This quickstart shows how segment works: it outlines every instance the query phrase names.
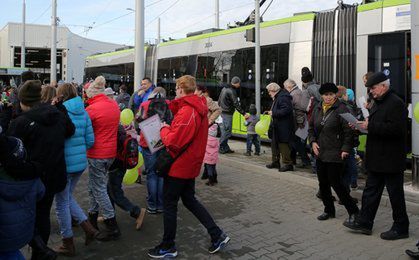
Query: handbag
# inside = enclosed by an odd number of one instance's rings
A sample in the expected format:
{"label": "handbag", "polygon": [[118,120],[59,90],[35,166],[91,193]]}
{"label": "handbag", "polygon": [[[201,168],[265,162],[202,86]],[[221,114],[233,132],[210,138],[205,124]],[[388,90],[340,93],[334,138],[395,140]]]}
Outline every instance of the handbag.
{"label": "handbag", "polygon": [[192,142],[191,142],[185,146],[176,157],[173,158],[169,153],[167,148],[162,149],[157,157],[157,159],[155,165],[155,170],[156,174],[160,177],[164,177],[168,176],[169,170],[170,172],[171,167],[178,157],[179,158]]}

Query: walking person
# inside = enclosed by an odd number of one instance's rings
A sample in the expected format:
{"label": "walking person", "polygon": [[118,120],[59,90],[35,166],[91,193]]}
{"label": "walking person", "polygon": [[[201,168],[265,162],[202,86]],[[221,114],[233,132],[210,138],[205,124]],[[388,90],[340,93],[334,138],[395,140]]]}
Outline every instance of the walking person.
{"label": "walking person", "polygon": [[89,86],[86,92],[88,99],[88,106],[86,110],[91,120],[95,138],[95,143],[87,152],[89,171],[89,178],[88,187],[90,200],[89,215],[88,217],[91,224],[98,230],[97,220],[100,209],[104,218],[105,228],[96,238],[97,240],[104,241],[114,240],[119,238],[121,234],[115,218],[115,212],[107,192],[108,175],[108,171],[117,154],[117,134],[120,116],[119,108],[116,102],[110,99],[104,94],[106,82],[104,76],[98,76]]}
{"label": "walking person", "polygon": [[331,189],[332,186],[349,215],[350,220],[354,219],[359,210],[342,181],[344,170],[344,161],[348,156],[350,151],[353,147],[353,138],[352,131],[345,120],[339,115],[348,112],[347,107],[338,100],[336,94],[339,90],[334,83],[326,83],[321,85],[319,92],[322,98],[322,102],[315,107],[309,125],[309,140],[316,158],[317,173],[322,201],[324,205],[324,211],[317,219],[321,221],[335,217],[335,209]]}
{"label": "walking person", "polygon": [[[295,123],[295,128],[303,129],[308,123],[307,120],[307,112],[306,110],[307,106],[303,99],[303,94],[302,90],[300,90],[295,81],[291,79],[287,79],[284,83],[284,87],[290,94],[292,98],[293,111]],[[294,134],[290,144],[292,148],[291,155],[294,164],[296,164],[296,160],[297,154],[301,157],[302,163],[296,167],[303,168],[307,168],[310,164],[310,160],[307,154],[306,148],[307,140],[303,139],[298,136]]]}
{"label": "walking person", "polygon": [[[129,149],[135,149],[138,153],[138,144],[137,139],[138,135],[132,125],[124,126],[120,124],[118,129],[117,146],[118,155],[110,167],[108,174],[109,176],[107,188],[110,199],[113,206],[115,209],[115,204],[123,210],[129,213],[131,217],[135,219],[135,226],[136,230],[141,229],[145,215],[146,210],[134,204],[126,197],[122,188],[122,184],[124,176],[127,170],[127,162],[122,159],[134,155],[134,151],[129,151]],[[137,159],[139,155],[135,153]]]}
{"label": "walking person", "polygon": [[[140,133],[140,145],[142,148],[142,152],[144,159],[145,168],[147,183],[147,213],[152,214],[163,213],[164,209],[163,198],[163,186],[164,180],[162,177],[158,176],[155,170],[155,165],[160,152],[161,151],[151,152],[144,137],[143,133]],[[165,89],[161,87],[156,87],[150,95],[147,101],[143,102],[137,115],[138,123],[156,114],[159,115],[161,121],[170,124],[173,118],[172,113],[169,108],[169,102],[166,98],[166,93]]]}
{"label": "walking person", "polygon": [[64,151],[65,143],[65,139],[71,137],[75,132],[75,128],[69,117],[50,104],[46,103],[41,103],[41,82],[37,80],[29,80],[20,88],[19,95],[20,105],[22,109],[23,113],[11,122],[7,133],[22,140],[32,160],[40,163],[44,170],[41,179],[46,188],[44,197],[37,203],[36,212],[36,220],[34,236],[30,244],[32,248],[32,259],[56,259],[56,253],[46,246],[48,242],[50,234],[50,212],[55,194],[64,190],[67,183],[67,177]]}
{"label": "walking person", "polygon": [[[294,120],[292,102],[292,97],[286,90],[281,88],[277,83],[270,83],[266,88],[270,97],[274,100],[271,109],[268,113],[271,117],[271,121],[268,134],[271,139],[272,158],[272,162],[265,167],[270,168],[278,168],[279,172],[294,171],[289,143],[292,139],[294,134]],[[281,168],[281,156],[283,165]]]}
{"label": "walking person", "polygon": [[236,109],[240,114],[245,115],[244,111],[241,107],[239,100],[237,96],[236,90],[240,88],[241,81],[239,77],[236,76],[231,79],[231,85],[225,86],[222,90],[219,96],[218,104],[221,108],[222,112],[221,116],[223,121],[221,125],[221,129],[220,148],[219,152],[222,154],[229,153],[234,153],[234,151],[229,147],[228,142],[229,139],[232,135],[232,124],[233,116]]}
{"label": "walking person", "polygon": [[178,157],[172,165],[168,174],[164,182],[164,233],[162,242],[154,248],[149,250],[148,255],[153,258],[176,257],[178,253],[175,244],[177,224],[177,217],[178,201],[181,198],[184,205],[206,228],[211,237],[211,244],[209,248],[209,253],[216,253],[226,245],[230,239],[215,223],[213,219],[206,209],[195,197],[195,179],[199,174],[205,154],[206,145],[208,133],[208,110],[205,98],[195,95],[196,86],[196,82],[194,77],[187,75],[176,80],[176,93],[177,99],[171,102],[170,107],[175,116],[171,125],[163,124],[160,133],[163,142],[167,150],[172,157]]}
{"label": "walking person", "polygon": [[260,118],[257,114],[256,106],[253,104],[251,104],[249,110],[249,114],[251,115],[246,115],[245,118],[245,126],[247,126],[247,134],[246,147],[246,151],[245,155],[247,156],[251,156],[252,148],[252,143],[255,147],[255,151],[254,155],[259,156],[260,154],[260,138],[258,134],[256,133],[255,128],[256,124],[259,122]]}
{"label": "walking person", "polygon": [[407,111],[404,102],[394,93],[390,89],[390,80],[383,72],[377,72],[369,77],[366,83],[374,100],[373,106],[371,108],[369,118],[365,121],[361,121],[357,122],[358,127],[368,131],[366,147],[365,164],[368,174],[366,185],[362,197],[362,207],[359,215],[356,219],[344,222],[344,226],[361,233],[371,235],[375,217],[379,206],[384,187],[386,187],[389,195],[393,214],[393,224],[389,231],[381,233],[380,237],[385,240],[395,240],[409,237],[409,221],[406,210],[406,206],[403,186],[404,184],[404,171],[406,168],[405,158],[406,160]]}
{"label": "walking person", "polygon": [[99,232],[91,225],[86,216],[73,195],[75,189],[82,174],[87,166],[87,157],[86,153],[89,148],[93,146],[94,142],[94,137],[92,125],[89,116],[85,110],[82,99],[77,94],[77,90],[72,84],[64,83],[57,88],[57,96],[61,97],[65,108],[72,122],[75,126],[75,134],[66,140],[64,150],[66,164],[67,180],[67,185],[63,191],[55,195],[56,209],[56,213],[60,229],[60,233],[62,237],[62,243],[55,251],[60,254],[68,256],[75,256],[75,250],[72,227],[72,218],[79,225],[80,225],[85,233],[85,244],[87,245],[91,243]]}
{"label": "walking person", "polygon": [[209,186],[213,186],[218,183],[216,165],[218,162],[218,160],[219,142],[216,136],[217,136],[217,130],[218,126],[217,124],[213,124],[209,127],[208,132],[208,138],[206,146],[205,155],[203,162],[204,164],[204,171],[207,175],[208,180],[205,184]]}
{"label": "walking person", "polygon": [[32,239],[35,226],[35,221],[36,203],[43,197],[45,189],[39,177],[42,175],[42,168],[38,163],[31,161],[21,140],[13,137],[5,136],[0,126],[0,222],[0,228],[1,232],[0,241],[0,259],[5,260],[23,260],[25,259],[20,250]]}

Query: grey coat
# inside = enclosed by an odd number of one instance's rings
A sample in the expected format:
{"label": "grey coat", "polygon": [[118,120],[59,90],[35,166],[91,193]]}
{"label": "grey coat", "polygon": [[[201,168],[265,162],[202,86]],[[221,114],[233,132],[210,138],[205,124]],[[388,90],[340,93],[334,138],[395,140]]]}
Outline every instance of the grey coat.
{"label": "grey coat", "polygon": [[297,85],[290,92],[291,97],[292,95],[292,102],[294,114],[295,121],[297,126],[303,126],[306,120],[306,111],[307,105],[305,105],[305,103],[303,99],[303,94],[302,90],[299,89]]}

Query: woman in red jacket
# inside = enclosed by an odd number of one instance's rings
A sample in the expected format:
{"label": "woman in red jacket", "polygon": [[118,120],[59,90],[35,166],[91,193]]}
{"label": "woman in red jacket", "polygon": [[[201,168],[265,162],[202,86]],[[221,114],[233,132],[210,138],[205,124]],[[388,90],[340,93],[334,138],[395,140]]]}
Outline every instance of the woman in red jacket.
{"label": "woman in red jacket", "polygon": [[114,209],[107,192],[108,175],[108,170],[117,154],[117,134],[120,117],[119,107],[115,101],[108,98],[104,93],[106,83],[104,77],[100,76],[91,83],[86,92],[88,99],[88,106],[86,110],[90,117],[94,131],[95,141],[94,145],[87,152],[89,168],[89,181],[88,186],[90,199],[89,220],[94,227],[98,230],[97,220],[99,209],[101,209],[103,215],[106,228],[96,239],[103,241],[113,240],[119,238],[121,234],[116,222]]}
{"label": "woman in red jacket", "polygon": [[165,178],[163,190],[164,196],[164,233],[162,243],[154,248],[149,250],[148,255],[153,258],[177,257],[177,251],[175,245],[175,241],[177,221],[177,206],[179,198],[181,198],[184,206],[196,216],[200,222],[204,225],[211,237],[211,245],[208,251],[212,254],[217,252],[224,247],[228,243],[230,239],[215,223],[213,219],[202,204],[195,197],[195,179],[199,174],[205,154],[208,131],[208,110],[205,97],[199,97],[194,94],[196,87],[195,77],[187,75],[180,78],[176,81],[176,92],[177,98],[170,103],[170,109],[174,115],[171,125],[163,124],[160,133],[163,142],[169,152],[174,158],[181,153],[172,166],[167,177]]}

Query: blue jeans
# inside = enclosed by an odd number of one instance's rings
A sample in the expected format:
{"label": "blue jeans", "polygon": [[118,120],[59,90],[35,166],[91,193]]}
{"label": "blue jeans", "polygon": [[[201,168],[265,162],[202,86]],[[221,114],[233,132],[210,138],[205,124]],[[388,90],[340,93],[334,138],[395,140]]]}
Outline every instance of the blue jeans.
{"label": "blue jeans", "polygon": [[255,153],[260,153],[260,139],[258,134],[247,134],[247,152],[251,152],[252,144],[255,146]]}
{"label": "blue jeans", "polygon": [[85,214],[73,196],[73,192],[81,176],[81,172],[79,173],[73,173],[67,175],[67,185],[63,191],[55,195],[56,209],[56,213],[60,229],[61,236],[64,238],[68,238],[73,237],[72,224],[72,217],[79,224],[87,219]]}
{"label": "blue jeans", "polygon": [[108,172],[109,177],[108,184],[107,186],[108,188],[108,193],[111,200],[112,205],[116,204],[118,206],[125,211],[130,213],[130,216],[136,218],[140,215],[140,208],[136,205],[132,204],[132,203],[129,199],[125,197],[124,192],[122,188],[122,183],[125,172],[123,169],[116,169]]}
{"label": "blue jeans", "polygon": [[220,142],[220,146],[219,150],[225,152],[230,150],[230,148],[228,144],[228,140],[232,135],[232,125],[233,115],[222,113],[221,115],[223,120],[222,124],[220,124],[221,133]]}
{"label": "blue jeans", "polygon": [[158,176],[155,171],[155,164],[160,151],[155,152],[157,153],[152,154],[148,148],[143,148],[143,155],[144,159],[145,167],[147,173],[146,177],[147,181],[147,187],[148,193],[147,200],[148,208],[152,210],[163,210],[163,189],[164,179]]}
{"label": "blue jeans", "polygon": [[88,158],[89,168],[89,179],[88,188],[90,200],[89,212],[98,212],[101,208],[104,219],[114,218],[115,214],[114,209],[111,203],[109,196],[107,192],[108,174],[107,172],[113,161],[113,159],[98,159]]}

